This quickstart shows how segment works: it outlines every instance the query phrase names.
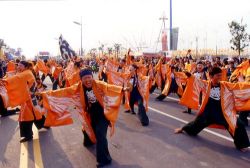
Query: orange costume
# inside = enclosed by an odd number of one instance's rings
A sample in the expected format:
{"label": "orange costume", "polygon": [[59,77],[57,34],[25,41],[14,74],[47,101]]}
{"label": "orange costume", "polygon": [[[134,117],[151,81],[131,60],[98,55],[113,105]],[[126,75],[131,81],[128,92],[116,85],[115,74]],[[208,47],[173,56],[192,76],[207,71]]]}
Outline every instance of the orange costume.
{"label": "orange costume", "polygon": [[[71,124],[73,121],[72,116],[78,114],[82,123],[83,129],[88,135],[92,142],[95,143],[96,139],[94,132],[91,126],[91,122],[89,114],[86,107],[84,93],[84,89],[81,82],[79,83],[67,88],[62,89],[54,91],[50,91],[42,93],[43,97],[43,105],[48,111],[47,117],[45,123],[46,126],[57,126]],[[98,101],[104,109],[104,114],[106,118],[110,123],[114,124],[117,119],[120,105],[122,94],[122,87],[108,84],[104,82],[94,80],[92,88],[94,93]]]}
{"label": "orange costume", "polygon": [[46,75],[48,74],[50,70],[45,64],[43,60],[38,60],[36,65],[34,67],[35,72],[38,73],[39,71]]}
{"label": "orange costume", "polygon": [[9,107],[15,107],[20,105],[21,107],[20,113],[19,116],[19,121],[29,121],[38,120],[42,118],[42,113],[43,113],[41,108],[37,103],[37,101],[34,95],[35,82],[35,78],[30,70],[25,71],[17,74],[11,77],[9,77],[5,79],[6,83],[6,88],[8,99],[5,104]]}
{"label": "orange costume", "polygon": [[7,65],[6,77],[8,77],[12,76],[16,74],[16,66],[15,62],[11,61],[9,61]]}
{"label": "orange costume", "polygon": [[250,61],[248,60],[243,62],[239,65],[238,65],[230,77],[229,81],[231,81],[232,82],[236,80],[237,81],[243,82],[244,78],[243,80],[243,76],[246,76],[247,71],[250,66]]}
{"label": "orange costume", "polygon": [[80,77],[79,75],[80,69],[75,69],[74,64],[73,62],[70,62],[65,70],[66,86],[71,86],[79,82],[80,81]]}
{"label": "orange costume", "polygon": [[[221,81],[220,85],[221,105],[224,118],[225,118],[229,126],[229,130],[232,135],[234,135],[236,127],[236,123],[237,119],[236,115],[236,111],[245,111],[250,110],[250,84],[244,83],[235,83],[237,84]],[[179,103],[193,109],[199,110],[198,116],[199,115],[201,115],[204,111],[205,107],[207,104],[210,93],[211,86],[211,82],[209,81],[205,81],[198,79],[193,76],[191,76],[188,80],[186,88],[182,97]],[[200,107],[199,105],[199,100],[200,92],[202,92],[202,103]]]}

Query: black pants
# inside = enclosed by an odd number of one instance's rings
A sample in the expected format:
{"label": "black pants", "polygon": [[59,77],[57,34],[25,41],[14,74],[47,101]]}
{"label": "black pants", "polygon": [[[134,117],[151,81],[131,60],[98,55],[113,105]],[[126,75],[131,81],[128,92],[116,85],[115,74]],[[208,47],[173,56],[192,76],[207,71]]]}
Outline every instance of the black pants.
{"label": "black pants", "polygon": [[38,120],[30,121],[25,121],[19,122],[20,130],[20,136],[23,137],[28,138],[32,138],[33,136],[32,126],[33,124],[34,123],[38,130],[42,128],[43,128],[45,120],[45,116],[42,116],[42,119]]}
{"label": "black pants", "polygon": [[52,74],[48,74],[46,77],[44,73],[41,78],[42,82],[44,81],[47,76],[49,76],[51,80],[52,84],[54,82],[54,78],[53,78]]}
{"label": "black pants", "polygon": [[107,76],[103,71],[101,74],[101,79],[99,80],[106,82],[107,82]]}
{"label": "black pants", "polygon": [[[155,98],[158,100],[162,101],[171,93],[177,93],[178,89],[178,86],[175,79],[172,79],[172,81],[170,85],[169,91],[167,96],[163,94],[161,94],[157,97]],[[164,81],[164,86],[162,90],[162,92],[165,86],[165,82]]]}
{"label": "black pants", "polygon": [[156,82],[154,85],[152,85],[149,92],[150,92],[151,95],[157,87],[157,86]]}
{"label": "black pants", "polygon": [[61,84],[60,88],[64,88],[66,84],[66,80],[62,80],[62,86]]}
{"label": "black pants", "polygon": [[16,108],[17,109],[11,110],[7,110],[7,108],[5,108],[3,100],[1,96],[0,97],[0,113],[1,117],[4,117],[16,114],[17,110],[18,111],[20,110]]}
{"label": "black pants", "polygon": [[[109,123],[106,119],[105,117],[97,122],[92,122],[92,127],[94,131],[97,140],[96,147],[96,154],[97,162],[105,164],[105,163],[109,163],[113,160],[112,159],[109,152],[108,148],[108,144],[106,136],[107,136],[107,131]],[[85,131],[83,132],[84,138],[84,146],[89,146],[93,145],[93,144],[90,139],[86,132]]]}
{"label": "black pants", "polygon": [[[218,123],[213,122],[212,120],[206,119],[206,118],[202,116],[198,116],[195,120],[185,125],[182,129],[188,134],[192,136],[195,136],[205,128],[213,124],[218,124]],[[234,143],[237,149],[240,149],[248,147],[250,145],[248,137],[244,124],[238,119],[237,122],[237,124],[234,137],[230,132],[229,132],[233,139],[234,139]],[[225,120],[219,124],[222,125],[228,130],[229,130],[229,127]]]}
{"label": "black pants", "polygon": [[239,117],[240,120],[247,126],[248,126],[248,119],[247,118],[250,113],[250,111],[246,111],[244,112],[240,112]]}
{"label": "black pants", "polygon": [[0,115],[3,116],[7,116],[7,110],[4,106],[4,103],[2,98],[0,95]]}
{"label": "black pants", "polygon": [[55,79],[53,82],[52,90],[57,90],[57,86],[59,85],[59,79]]}
{"label": "black pants", "polygon": [[[154,92],[154,90],[158,87],[156,83],[153,85],[152,85],[149,92],[150,92],[150,94]],[[161,88],[161,93],[164,89],[165,85],[165,82],[162,78],[162,82],[161,85],[162,83]]]}
{"label": "black pants", "polygon": [[149,120],[147,115],[146,112],[145,108],[143,104],[143,99],[140,94],[137,88],[134,88],[131,93],[129,103],[130,107],[132,112],[134,112],[134,105],[137,101],[138,105],[138,117],[143,127],[144,126],[150,125],[149,124]]}
{"label": "black pants", "polygon": [[161,88],[161,93],[163,91],[165,87],[165,83],[166,81],[162,79]]}

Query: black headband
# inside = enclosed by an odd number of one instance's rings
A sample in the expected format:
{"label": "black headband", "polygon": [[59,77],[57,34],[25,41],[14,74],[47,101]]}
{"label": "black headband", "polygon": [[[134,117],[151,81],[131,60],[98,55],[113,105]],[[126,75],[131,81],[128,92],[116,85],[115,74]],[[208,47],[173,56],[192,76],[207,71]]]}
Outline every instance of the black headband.
{"label": "black headband", "polygon": [[86,75],[92,75],[92,70],[88,69],[82,69],[79,74],[81,78]]}

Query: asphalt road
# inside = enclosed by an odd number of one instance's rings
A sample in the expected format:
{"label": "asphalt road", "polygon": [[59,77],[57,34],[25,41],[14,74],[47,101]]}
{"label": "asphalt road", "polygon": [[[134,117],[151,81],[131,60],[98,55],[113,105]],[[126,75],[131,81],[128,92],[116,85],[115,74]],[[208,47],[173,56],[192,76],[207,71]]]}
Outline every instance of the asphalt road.
{"label": "asphalt road", "polygon": [[[181,113],[186,108],[181,106],[176,101],[174,95],[170,95],[174,98],[168,98],[161,102],[155,101],[156,94],[152,94],[150,98],[148,115],[150,120],[150,125],[147,127],[142,127],[136,115],[124,113],[123,107],[120,108],[119,118],[116,127],[116,134],[111,138],[109,138],[109,149],[113,160],[112,165],[107,167],[114,168],[197,168],[206,167],[211,168],[215,167],[222,168],[247,168],[250,164],[250,150],[244,153],[236,150],[229,134],[226,130],[210,129],[202,131],[197,137],[191,137],[185,134],[174,134],[174,129],[195,118],[195,113],[190,115]],[[76,116],[74,124],[68,126],[56,127],[49,130],[42,130],[38,131],[34,129],[35,136],[33,142],[19,144],[19,129],[17,120],[18,115],[2,118],[0,118],[0,168],[27,168],[39,167],[52,168],[96,168],[95,147],[87,148],[83,147],[83,137],[80,123]],[[247,128],[248,135],[250,135],[250,127]]]}

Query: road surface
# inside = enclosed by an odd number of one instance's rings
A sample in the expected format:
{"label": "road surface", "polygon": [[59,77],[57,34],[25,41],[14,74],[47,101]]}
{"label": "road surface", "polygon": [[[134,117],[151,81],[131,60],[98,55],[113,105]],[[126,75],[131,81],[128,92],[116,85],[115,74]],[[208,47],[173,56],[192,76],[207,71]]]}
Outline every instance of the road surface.
{"label": "road surface", "polygon": [[[148,114],[151,124],[147,127],[142,127],[136,115],[124,113],[123,107],[120,108],[119,118],[116,127],[116,134],[111,138],[109,138],[109,148],[113,161],[110,168],[199,168],[203,167],[214,168],[247,168],[250,164],[250,150],[245,153],[236,150],[229,134],[226,130],[210,129],[202,131],[197,137],[191,137],[185,134],[174,134],[174,129],[181,126],[185,123],[194,119],[195,113],[189,115],[181,112],[186,108],[178,104],[175,94],[161,102],[155,101],[157,93],[150,95],[149,109]],[[95,146],[88,149],[83,146],[83,137],[80,123],[76,117],[74,124],[68,126],[56,127],[49,130],[41,130],[38,132],[34,127],[34,140],[31,142],[19,144],[19,129],[17,119],[19,115],[16,115],[4,118],[0,118],[0,168],[34,168],[92,168],[96,167]],[[250,135],[250,127],[247,128],[248,135]]]}

